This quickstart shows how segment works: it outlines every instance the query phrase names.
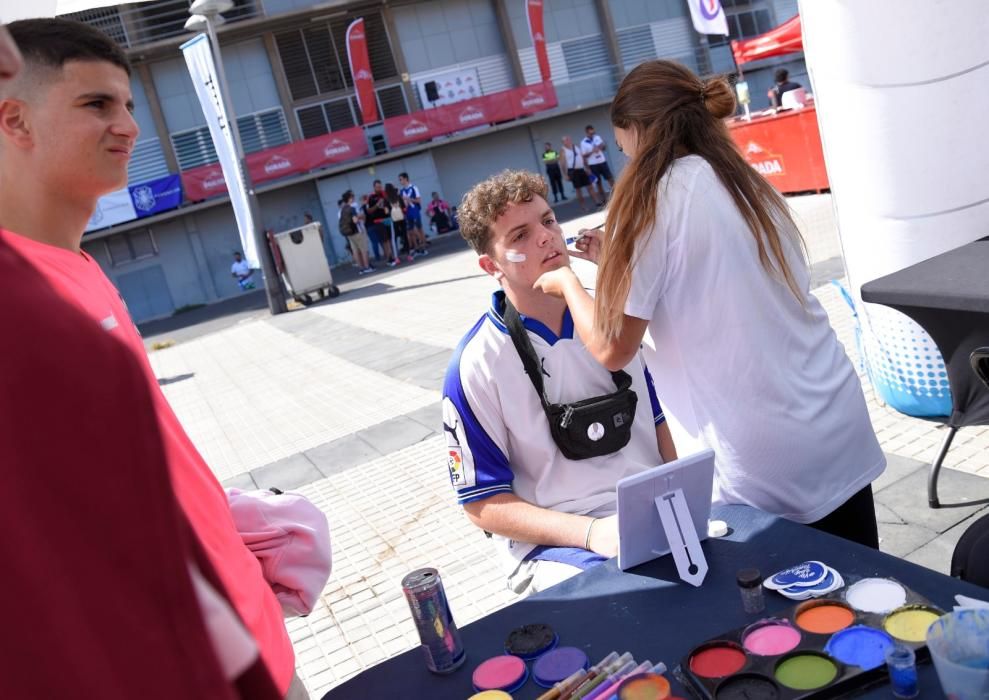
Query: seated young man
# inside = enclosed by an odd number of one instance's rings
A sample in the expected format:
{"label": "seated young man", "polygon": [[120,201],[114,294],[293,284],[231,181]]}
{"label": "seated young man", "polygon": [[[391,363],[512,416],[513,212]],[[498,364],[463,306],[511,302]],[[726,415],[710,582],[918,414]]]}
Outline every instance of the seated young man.
{"label": "seated young man", "polygon": [[517,593],[540,591],[618,553],[615,485],[620,479],[677,457],[648,372],[640,355],[626,369],[638,400],[628,445],[611,454],[579,460],[567,459],[554,440],[541,403],[504,324],[506,297],[517,310],[540,363],[547,397],[551,403],[569,403],[616,392],[611,373],[593,359],[577,336],[566,303],[532,288],[534,283],[545,271],[569,265],[569,257],[561,230],[546,199],[547,187],[540,175],[522,171],[506,171],[475,186],[464,198],[460,211],[461,233],[479,256],[479,266],[500,284],[489,309],[457,345],[444,382],[443,414],[450,477],[469,520],[496,538],[506,557],[509,587]]}

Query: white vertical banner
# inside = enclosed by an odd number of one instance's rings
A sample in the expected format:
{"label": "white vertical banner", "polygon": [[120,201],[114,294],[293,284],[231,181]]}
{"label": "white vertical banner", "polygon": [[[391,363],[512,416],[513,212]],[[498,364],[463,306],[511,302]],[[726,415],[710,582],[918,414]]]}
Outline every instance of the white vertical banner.
{"label": "white vertical banner", "polygon": [[209,40],[206,34],[201,34],[181,46],[198,97],[202,107],[225,180],[237,223],[245,258],[254,270],[260,267],[254,232],[255,225],[250,212],[244,176],[236,157],[232,131],[223,104]]}
{"label": "white vertical banner", "polygon": [[726,16],[720,0],[687,0],[694,28],[699,34],[729,35]]}

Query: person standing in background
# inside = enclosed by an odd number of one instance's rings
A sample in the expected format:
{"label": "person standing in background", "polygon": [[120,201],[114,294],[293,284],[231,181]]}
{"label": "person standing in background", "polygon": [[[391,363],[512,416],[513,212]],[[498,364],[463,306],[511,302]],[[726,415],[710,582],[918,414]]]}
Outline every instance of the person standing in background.
{"label": "person standing in background", "polygon": [[767,93],[772,107],[779,108],[782,106],[782,95],[788,91],[800,89],[802,86],[798,83],[789,80],[789,75],[787,69],[781,68],[775,72],[774,80],[775,84]]}
{"label": "person standing in background", "polygon": [[607,161],[605,153],[607,145],[600,135],[596,134],[593,125],[588,125],[585,129],[586,136],[581,142],[580,150],[583,157],[592,174],[596,177],[596,185],[601,203],[606,202],[606,196],[603,187],[603,180],[608,180],[609,188],[613,188],[614,184],[613,176]]}
{"label": "person standing in background", "polygon": [[596,207],[601,206],[591,185],[588,168],[582,155],[569,136],[563,136],[563,148],[566,166],[566,179],[571,182],[574,188],[581,211],[586,213],[590,211],[584,204],[583,188],[587,188],[590,197]]}
{"label": "person standing in background", "polygon": [[399,175],[400,192],[405,206],[406,227],[409,237],[409,244],[412,249],[411,254],[415,257],[428,255],[426,237],[422,225],[422,209],[421,194],[418,187],[411,183],[408,173],[402,171]]}
{"label": "person standing in background", "polygon": [[562,178],[562,173],[559,162],[559,153],[554,150],[550,142],[546,142],[544,152],[542,158],[551,187],[554,199],[553,200],[554,204],[561,200],[565,201],[568,199],[565,195]]}

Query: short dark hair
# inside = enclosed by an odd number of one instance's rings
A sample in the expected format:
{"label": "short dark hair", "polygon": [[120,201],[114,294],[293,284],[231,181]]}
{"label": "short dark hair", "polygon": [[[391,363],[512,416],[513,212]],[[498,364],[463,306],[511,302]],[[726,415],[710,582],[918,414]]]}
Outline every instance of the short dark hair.
{"label": "short dark hair", "polygon": [[102,31],[80,22],[58,18],[16,20],[6,26],[17,45],[25,61],[54,69],[61,69],[66,62],[74,60],[87,61],[105,61],[122,68],[130,77],[131,73],[130,63],[123,49]]}
{"label": "short dark hair", "polygon": [[383,182],[379,179],[376,179],[373,181],[373,185],[381,184]]}
{"label": "short dark hair", "polygon": [[353,199],[354,195],[353,191],[348,189],[348,190],[344,192],[341,196],[341,203],[346,203]]}
{"label": "short dark hair", "polygon": [[594,126],[592,125],[588,125],[585,127],[585,131],[594,129]]}
{"label": "short dark hair", "polygon": [[399,178],[402,178],[406,180],[409,180],[409,177],[407,172],[403,172],[399,173]]}
{"label": "short dark hair", "polygon": [[787,81],[789,76],[788,70],[784,68],[779,68],[781,69],[776,70],[774,77],[775,82],[780,83]]}

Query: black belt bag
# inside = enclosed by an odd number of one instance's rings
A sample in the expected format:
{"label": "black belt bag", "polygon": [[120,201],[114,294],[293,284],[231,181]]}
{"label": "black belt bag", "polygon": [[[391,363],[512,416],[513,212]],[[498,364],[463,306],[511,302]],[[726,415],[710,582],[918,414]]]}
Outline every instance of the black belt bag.
{"label": "black belt bag", "polygon": [[614,393],[565,404],[550,403],[546,396],[540,363],[517,311],[506,297],[504,318],[507,328],[525,369],[537,393],[549,423],[554,442],[568,459],[579,460],[613,454],[629,443],[637,404],[637,395],[631,388],[632,378],[625,371],[610,372],[617,389]]}

